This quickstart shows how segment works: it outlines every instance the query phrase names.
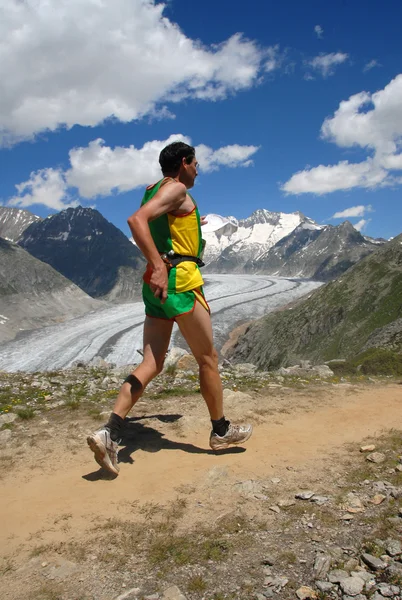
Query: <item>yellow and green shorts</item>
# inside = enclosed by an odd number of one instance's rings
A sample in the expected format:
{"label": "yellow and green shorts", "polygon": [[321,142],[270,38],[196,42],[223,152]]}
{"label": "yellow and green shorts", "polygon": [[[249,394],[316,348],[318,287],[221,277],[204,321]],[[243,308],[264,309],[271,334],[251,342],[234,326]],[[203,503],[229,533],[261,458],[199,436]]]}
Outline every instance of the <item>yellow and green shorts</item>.
{"label": "yellow and green shorts", "polygon": [[210,309],[204,295],[202,286],[192,290],[176,293],[168,292],[168,296],[164,304],[162,304],[160,298],[155,298],[149,285],[144,282],[142,292],[146,315],[153,318],[158,318],[168,320],[174,320],[183,315],[191,313],[194,309],[197,301],[210,313]]}

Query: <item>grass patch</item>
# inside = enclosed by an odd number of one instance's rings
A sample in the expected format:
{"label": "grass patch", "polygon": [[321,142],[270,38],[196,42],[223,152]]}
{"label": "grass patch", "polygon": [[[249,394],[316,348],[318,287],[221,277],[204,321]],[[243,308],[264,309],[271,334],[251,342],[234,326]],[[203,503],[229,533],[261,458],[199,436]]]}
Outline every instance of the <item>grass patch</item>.
{"label": "grass patch", "polygon": [[25,408],[21,408],[16,410],[16,413],[19,418],[23,420],[29,420],[35,417],[35,410],[31,407],[27,407]]}
{"label": "grass patch", "polygon": [[361,374],[365,375],[384,376],[402,376],[402,354],[389,350],[381,348],[372,348],[344,362],[331,362],[330,367],[337,376],[351,376]]}
{"label": "grass patch", "polygon": [[207,589],[207,585],[204,579],[200,575],[196,575],[191,578],[187,585],[187,589],[189,593],[194,592],[194,593],[199,592],[203,592]]}
{"label": "grass patch", "polygon": [[65,406],[71,410],[75,410],[79,409],[81,403],[80,402],[79,398],[71,397],[65,401]]}

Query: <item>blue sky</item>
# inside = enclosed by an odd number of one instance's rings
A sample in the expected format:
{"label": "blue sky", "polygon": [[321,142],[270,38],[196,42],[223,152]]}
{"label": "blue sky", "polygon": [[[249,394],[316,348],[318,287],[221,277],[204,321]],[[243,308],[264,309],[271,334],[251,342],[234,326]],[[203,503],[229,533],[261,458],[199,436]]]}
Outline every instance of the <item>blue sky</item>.
{"label": "blue sky", "polygon": [[259,208],[290,213],[298,210],[320,223],[338,224],[347,219],[368,236],[389,238],[402,232],[402,37],[400,33],[402,5],[399,1],[309,2],[284,1],[276,3],[251,0],[245,3],[172,0],[161,6],[150,0],[67,0],[33,1],[0,0],[2,10],[0,60],[0,201],[3,205],[24,208],[42,217],[77,204],[94,207],[128,235],[126,219],[138,207],[145,185],[159,178],[157,156],[165,143],[182,136],[196,146],[201,172],[193,192],[203,214],[211,212],[243,218]]}

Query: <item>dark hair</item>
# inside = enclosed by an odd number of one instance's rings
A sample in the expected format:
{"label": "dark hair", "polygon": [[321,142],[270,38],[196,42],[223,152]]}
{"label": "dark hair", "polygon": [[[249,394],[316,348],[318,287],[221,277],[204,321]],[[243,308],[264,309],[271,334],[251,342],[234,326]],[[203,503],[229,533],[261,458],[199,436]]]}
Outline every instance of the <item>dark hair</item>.
{"label": "dark hair", "polygon": [[183,157],[189,165],[195,156],[195,148],[179,141],[178,142],[174,142],[165,147],[161,152],[159,156],[159,161],[163,174],[176,176],[179,171]]}

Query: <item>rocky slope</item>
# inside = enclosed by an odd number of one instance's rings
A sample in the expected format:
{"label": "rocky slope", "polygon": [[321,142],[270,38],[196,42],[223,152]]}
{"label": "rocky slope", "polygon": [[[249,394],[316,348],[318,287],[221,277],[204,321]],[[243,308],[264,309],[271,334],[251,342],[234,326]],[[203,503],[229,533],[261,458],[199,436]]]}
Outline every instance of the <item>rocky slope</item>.
{"label": "rocky slope", "polygon": [[4,207],[0,206],[0,237],[13,242],[17,242],[25,229],[32,223],[40,221],[40,217],[33,214],[28,211],[9,207]]}
{"label": "rocky slope", "polygon": [[119,229],[109,222],[97,211],[90,208],[70,208],[31,225],[26,229],[19,242],[22,247],[35,257],[49,264],[66,277],[70,279],[88,294],[96,298],[112,299],[116,301],[129,301],[139,297],[141,287],[140,283],[144,267],[144,261],[140,252]]}
{"label": "rocky slope", "polygon": [[79,288],[48,265],[35,258],[16,244],[0,238],[0,343],[14,338],[17,333],[25,330],[34,329],[47,325],[60,322],[98,308],[102,307],[103,303],[92,298],[86,294]]}
{"label": "rocky slope", "polygon": [[317,361],[352,357],[367,347],[371,347],[381,339],[381,347],[387,347],[401,351],[402,303],[402,233],[352,267],[341,277],[327,284],[293,306],[279,312],[273,313],[249,326],[244,335],[240,337],[229,352],[232,359],[238,362],[251,362],[262,368],[271,368],[305,359]]}

